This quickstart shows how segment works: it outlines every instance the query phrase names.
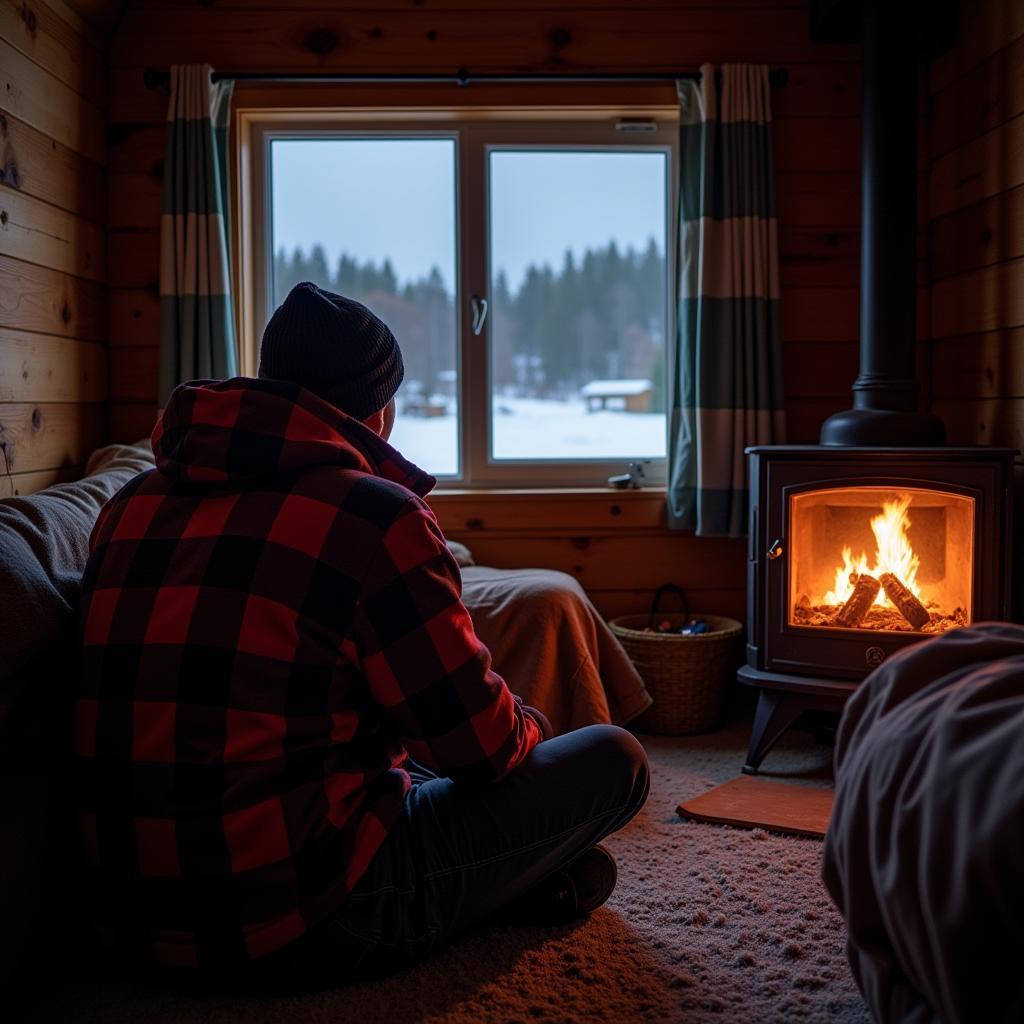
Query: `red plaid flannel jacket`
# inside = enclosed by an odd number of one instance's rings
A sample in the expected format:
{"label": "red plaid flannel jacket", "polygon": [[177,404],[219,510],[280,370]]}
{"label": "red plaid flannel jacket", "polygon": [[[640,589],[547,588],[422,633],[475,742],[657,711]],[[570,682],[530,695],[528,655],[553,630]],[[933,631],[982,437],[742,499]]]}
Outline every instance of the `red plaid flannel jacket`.
{"label": "red plaid flannel jacket", "polygon": [[79,821],[94,915],[101,936],[145,961],[190,967],[231,966],[271,953],[340,907],[390,830],[409,786],[407,755],[454,780],[485,784],[510,772],[541,737],[537,726],[494,671],[461,600],[461,576],[423,496],[435,482],[371,431],[295,384],[238,378],[185,384],[175,391],[152,437],[158,467],[135,478],[104,508],[94,530],[80,608],[82,667],[75,710]]}

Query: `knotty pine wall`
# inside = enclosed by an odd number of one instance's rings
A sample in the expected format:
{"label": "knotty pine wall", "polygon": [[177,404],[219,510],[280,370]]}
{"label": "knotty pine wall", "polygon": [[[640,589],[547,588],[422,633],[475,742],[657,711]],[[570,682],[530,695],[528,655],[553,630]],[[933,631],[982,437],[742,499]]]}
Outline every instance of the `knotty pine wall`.
{"label": "knotty pine wall", "polygon": [[933,409],[946,420],[952,442],[1006,445],[1024,449],[1024,5],[1003,0],[962,3],[959,45],[932,65],[930,79],[931,113],[929,137],[930,173],[930,263]]}
{"label": "knotty pine wall", "polygon": [[73,6],[59,0],[0,0],[0,496],[29,492],[57,480],[77,476],[88,453],[105,440],[108,396],[105,195],[107,75],[104,31],[115,5],[88,0]]}
{"label": "knotty pine wall", "polygon": [[[952,443],[1000,445],[1024,450],[1024,4],[1008,0],[962,0],[959,44],[931,66],[929,84],[931,110],[929,135],[930,181],[930,226],[931,385],[934,411],[945,420]],[[1024,474],[1017,468],[1014,580],[1024,577],[1024,498]],[[1024,587],[1014,585],[1017,614],[1024,613]]]}
{"label": "knotty pine wall", "polygon": [[[807,3],[799,0],[642,0],[528,0],[492,6],[480,0],[382,0],[378,3],[262,0],[131,0],[110,42],[109,274],[110,411],[112,436],[121,440],[139,436],[152,426],[156,393],[158,328],[158,237],[166,91],[144,88],[142,69],[203,60],[221,71],[451,72],[462,66],[477,72],[584,71],[668,71],[698,68],[702,62],[755,61],[788,68],[790,84],[773,92],[787,391],[791,440],[814,441],[823,417],[849,404],[849,386],[856,374],[858,319],[859,136],[859,47],[809,44]],[[576,574],[607,615],[644,609],[658,583],[672,581],[686,586],[697,609],[744,618],[745,548],[743,541],[698,539],[664,529],[663,496],[609,494],[444,496],[434,502],[447,534],[468,543],[481,561],[504,566],[544,565]]]}

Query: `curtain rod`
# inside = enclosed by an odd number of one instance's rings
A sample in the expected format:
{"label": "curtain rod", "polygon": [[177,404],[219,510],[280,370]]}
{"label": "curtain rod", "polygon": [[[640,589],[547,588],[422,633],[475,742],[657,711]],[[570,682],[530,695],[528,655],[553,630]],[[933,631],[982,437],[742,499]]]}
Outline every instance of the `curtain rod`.
{"label": "curtain rod", "polygon": [[[663,82],[667,83],[679,80],[701,80],[701,71],[687,71],[674,74],[654,73],[595,74],[591,73],[535,74],[470,73],[467,69],[461,68],[452,74],[367,74],[307,73],[279,73],[257,72],[225,73],[213,72],[212,81],[325,84],[449,83],[463,87],[476,83],[508,84],[531,83],[551,84],[569,82],[582,83]],[[170,72],[146,67],[143,73],[145,85],[150,89],[170,86]],[[768,72],[772,86],[783,87],[788,81],[788,71],[783,67]]]}

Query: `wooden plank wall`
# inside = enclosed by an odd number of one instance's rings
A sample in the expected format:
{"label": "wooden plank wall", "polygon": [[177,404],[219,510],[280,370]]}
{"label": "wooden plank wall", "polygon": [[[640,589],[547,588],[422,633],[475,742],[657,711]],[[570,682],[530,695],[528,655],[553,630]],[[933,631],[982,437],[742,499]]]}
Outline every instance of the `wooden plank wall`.
{"label": "wooden plank wall", "polygon": [[[959,44],[932,64],[929,82],[931,109],[928,149],[930,162],[929,216],[932,409],[945,420],[951,443],[1002,445],[1024,450],[1024,6],[1014,0],[965,0],[961,3]],[[1024,537],[1024,475],[1018,467],[1015,538]],[[1024,543],[1015,542],[1015,580],[1024,579]],[[1024,600],[1024,588],[1015,587],[1017,604]]]}
{"label": "wooden plank wall", "polygon": [[960,44],[933,65],[930,82],[932,108],[929,133],[930,177],[930,264],[934,410],[946,419],[952,440],[968,443],[998,443],[1024,448],[1024,6],[1004,0],[962,4]]}
{"label": "wooden plank wall", "polygon": [[0,496],[29,492],[57,480],[77,476],[88,453],[105,440],[107,399],[105,186],[107,74],[104,37],[97,28],[61,0],[0,0],[0,325]]}
{"label": "wooden plank wall", "polygon": [[[528,0],[489,6],[478,0],[384,0],[378,2],[250,0],[131,0],[110,44],[111,81],[109,177],[109,310],[111,427],[115,439],[138,437],[152,424],[155,403],[158,332],[158,237],[166,91],[144,88],[142,69],[203,60],[221,71],[308,71],[337,68],[353,72],[451,72],[462,66],[477,72],[598,71],[670,72],[712,62],[755,61],[788,68],[790,83],[773,94],[787,391],[792,441],[814,441],[823,416],[849,405],[849,386],[856,374],[858,323],[859,127],[859,48],[809,44],[807,0],[637,0]],[[488,514],[460,498],[438,503],[445,529],[469,542],[486,561],[502,565],[548,565],[576,573],[607,614],[644,607],[656,582],[674,579],[697,593],[693,603],[708,611],[744,616],[743,543],[699,540],[666,531],[658,502],[647,501],[635,522],[609,510],[616,502],[603,498],[557,507],[545,504],[547,519],[529,521],[485,502]],[[515,508],[535,500],[519,497]]]}

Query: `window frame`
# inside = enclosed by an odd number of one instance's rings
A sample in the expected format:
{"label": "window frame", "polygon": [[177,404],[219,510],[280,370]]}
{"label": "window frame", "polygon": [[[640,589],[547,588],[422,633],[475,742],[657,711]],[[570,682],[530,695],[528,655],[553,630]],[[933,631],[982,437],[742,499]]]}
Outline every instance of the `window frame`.
{"label": "window frame", "polygon": [[[234,164],[236,183],[235,273],[238,301],[240,364],[244,373],[256,375],[259,340],[267,315],[272,268],[269,147],[274,137],[455,138],[455,315],[459,397],[457,432],[459,474],[438,477],[438,489],[458,490],[603,488],[609,476],[626,472],[630,460],[623,458],[579,460],[490,460],[488,447],[491,430],[490,374],[491,316],[478,337],[473,335],[467,309],[470,295],[490,296],[490,205],[487,193],[489,153],[502,150],[655,151],[665,153],[665,423],[667,452],[676,310],[673,301],[677,245],[676,182],[678,108],[667,105],[637,109],[605,104],[592,107],[525,107],[411,108],[407,105],[319,109],[248,107],[236,101]],[[646,484],[663,487],[667,476],[667,457],[645,461]],[[656,130],[638,134],[618,132],[615,126],[622,118],[651,120]]]}

